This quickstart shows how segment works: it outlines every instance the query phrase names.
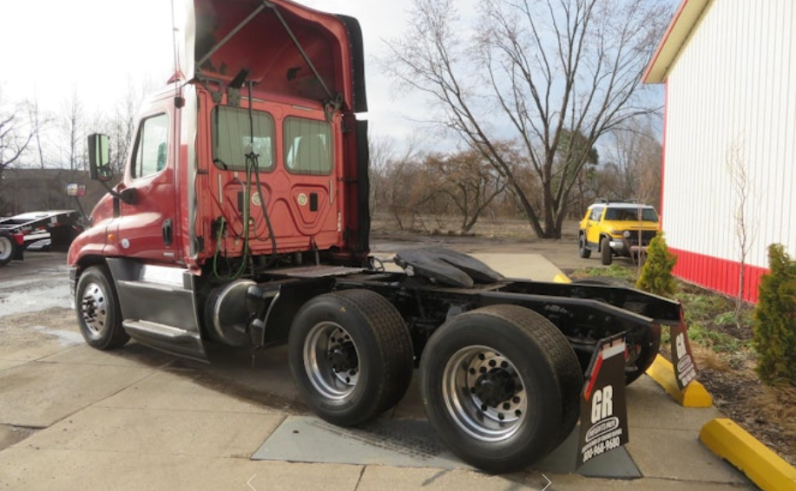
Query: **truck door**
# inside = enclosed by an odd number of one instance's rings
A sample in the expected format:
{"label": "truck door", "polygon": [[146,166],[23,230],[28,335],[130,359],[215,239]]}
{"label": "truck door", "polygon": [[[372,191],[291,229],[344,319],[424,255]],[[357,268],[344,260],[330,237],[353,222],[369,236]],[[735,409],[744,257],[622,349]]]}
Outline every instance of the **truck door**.
{"label": "truck door", "polygon": [[598,244],[600,241],[600,230],[599,223],[604,210],[604,206],[596,206],[592,208],[591,214],[588,218],[586,233],[587,237],[587,241],[593,244]]}
{"label": "truck door", "polygon": [[161,108],[156,108],[141,119],[123,181],[119,185],[119,191],[125,191],[133,196],[131,200],[121,200],[117,234],[118,251],[122,256],[167,263],[179,260],[179,246],[176,242],[179,236],[174,229],[178,222],[176,214],[176,164],[173,150],[176,136],[173,106],[168,100],[163,100]]}

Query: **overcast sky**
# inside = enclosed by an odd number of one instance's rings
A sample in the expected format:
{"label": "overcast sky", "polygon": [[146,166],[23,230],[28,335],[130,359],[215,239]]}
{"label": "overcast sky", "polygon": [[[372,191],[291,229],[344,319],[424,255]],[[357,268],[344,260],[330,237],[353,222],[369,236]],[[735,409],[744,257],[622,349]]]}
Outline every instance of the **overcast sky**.
{"label": "overcast sky", "polygon": [[[101,0],[0,0],[0,86],[5,102],[37,98],[42,107],[53,112],[63,112],[66,102],[75,90],[88,113],[110,109],[127,92],[128,80],[139,86],[145,80],[155,87],[165,83],[173,71],[171,2],[167,0],[139,0],[132,2]],[[377,134],[390,136],[399,142],[428,132],[409,120],[421,120],[429,113],[420,96],[395,95],[391,81],[381,75],[372,60],[385,52],[384,40],[396,37],[405,29],[409,0],[393,2],[368,0],[299,0],[299,2],[320,10],[350,15],[359,19],[364,33],[369,109],[368,119]],[[473,15],[475,0],[461,0],[456,4],[464,18]],[[425,137],[431,141],[423,146],[434,145],[433,137]],[[174,0],[179,9],[183,0]]]}
{"label": "overcast sky", "polygon": [[[155,86],[164,84],[173,71],[171,8],[169,0],[138,0],[133,3],[103,0],[55,0],[15,1],[3,0],[0,4],[0,85],[4,101],[38,98],[41,106],[52,111],[61,111],[74,90],[90,112],[111,106],[125,93],[129,80],[138,85],[145,79]],[[379,134],[390,134],[397,139],[408,138],[413,132],[413,126],[405,117],[423,110],[418,98],[410,105],[391,96],[391,83],[371,63],[374,56],[385,50],[383,40],[398,35],[403,28],[408,1],[390,2],[367,0],[300,0],[299,2],[320,10],[350,15],[360,19],[365,39],[369,108],[368,118]],[[181,6],[181,0],[176,0],[176,5]]]}

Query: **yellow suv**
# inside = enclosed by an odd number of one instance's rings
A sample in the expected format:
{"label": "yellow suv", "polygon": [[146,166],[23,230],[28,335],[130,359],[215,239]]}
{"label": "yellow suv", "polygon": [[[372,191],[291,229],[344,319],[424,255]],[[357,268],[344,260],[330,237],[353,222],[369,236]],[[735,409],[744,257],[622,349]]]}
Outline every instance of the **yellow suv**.
{"label": "yellow suv", "polygon": [[659,228],[659,221],[658,216],[654,208],[648,205],[624,202],[612,202],[601,200],[591,205],[580,223],[579,238],[579,253],[581,258],[590,258],[592,251],[600,252],[603,265],[610,265],[614,256],[622,256],[629,257],[645,250],[650,240],[654,238]]}

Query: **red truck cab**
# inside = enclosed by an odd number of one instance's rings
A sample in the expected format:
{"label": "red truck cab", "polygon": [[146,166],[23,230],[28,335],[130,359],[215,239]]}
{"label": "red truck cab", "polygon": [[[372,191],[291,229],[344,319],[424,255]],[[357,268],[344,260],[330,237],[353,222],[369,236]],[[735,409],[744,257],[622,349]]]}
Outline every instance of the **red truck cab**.
{"label": "red truck cab", "polygon": [[170,84],[145,103],[120,183],[94,208],[92,232],[82,236],[71,250],[68,263],[79,268],[103,257],[135,258],[149,263],[182,265],[196,275],[207,274],[206,264],[245,257],[265,263],[280,254],[311,251],[331,255],[343,262],[360,263],[367,257],[366,173],[360,174],[367,162],[366,122],[357,121],[354,113],[366,111],[361,34],[356,19],[317,12],[290,2],[197,0],[189,5],[184,54],[189,52]]}

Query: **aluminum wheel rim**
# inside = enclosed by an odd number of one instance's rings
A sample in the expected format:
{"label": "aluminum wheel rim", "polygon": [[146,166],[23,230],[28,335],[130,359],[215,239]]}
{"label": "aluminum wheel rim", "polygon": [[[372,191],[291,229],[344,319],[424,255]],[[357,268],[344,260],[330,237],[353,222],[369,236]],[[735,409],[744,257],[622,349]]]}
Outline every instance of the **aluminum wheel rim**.
{"label": "aluminum wheel rim", "polygon": [[6,260],[11,256],[13,248],[11,242],[9,238],[4,236],[0,236],[0,260]]}
{"label": "aluminum wheel rim", "polygon": [[[305,370],[312,385],[324,398],[341,401],[353,392],[358,382],[359,376],[359,353],[355,343],[348,332],[341,325],[331,322],[322,322],[315,325],[310,331],[306,338],[303,353]],[[341,352],[347,353],[347,363],[340,363],[340,359],[345,357]]]}
{"label": "aluminum wheel rim", "polygon": [[104,330],[107,324],[108,307],[107,306],[107,296],[101,287],[96,283],[90,283],[84,290],[80,308],[81,315],[86,327],[87,327],[89,336],[93,339],[99,338]]}
{"label": "aluminum wheel rim", "polygon": [[[485,442],[499,442],[510,438],[519,431],[527,416],[528,403],[525,384],[516,368],[510,360],[492,348],[485,346],[469,346],[459,350],[450,358],[444,369],[442,392],[446,409],[457,426],[473,438]],[[502,387],[502,395],[493,394],[488,398],[484,398],[484,393],[489,391],[489,385]],[[497,384],[488,381],[489,376],[501,382]]]}

